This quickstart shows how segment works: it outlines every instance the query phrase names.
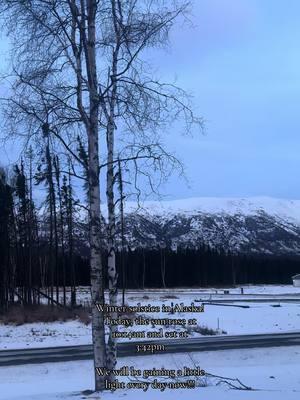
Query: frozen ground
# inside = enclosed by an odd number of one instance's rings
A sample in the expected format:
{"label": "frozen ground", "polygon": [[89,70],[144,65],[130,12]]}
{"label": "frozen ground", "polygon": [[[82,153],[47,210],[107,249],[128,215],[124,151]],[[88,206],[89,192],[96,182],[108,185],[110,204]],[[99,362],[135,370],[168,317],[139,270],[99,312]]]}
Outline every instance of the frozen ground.
{"label": "frozen ground", "polygon": [[[300,287],[295,287],[292,285],[240,285],[242,286],[230,287],[195,288],[157,289],[131,290],[126,291],[126,298],[131,298],[131,297],[144,295],[159,298],[163,297],[165,295],[176,295],[180,294],[180,296],[195,296],[195,298],[210,298],[211,296],[214,298],[240,298],[242,297],[246,299],[253,298],[280,296],[300,296]],[[77,302],[83,305],[91,305],[90,288],[86,286],[80,286],[77,290]],[[67,289],[67,302],[70,302],[71,294],[69,286]],[[63,302],[62,292],[60,296],[60,301]],[[224,295],[224,291],[229,291],[229,294]],[[244,295],[241,295],[241,288],[244,292]]]}
{"label": "frozen ground", "polygon": [[226,385],[215,386],[218,380],[211,378],[205,381],[208,386],[192,389],[159,391],[151,389],[145,392],[138,390],[119,390],[113,393],[109,392],[88,397],[83,396],[80,391],[93,388],[93,363],[88,361],[9,367],[0,367],[0,400],[28,400],[81,399],[85,398],[106,400],[115,399],[137,400],[142,398],[146,400],[159,399],[177,399],[232,400],[298,400],[300,395],[300,378],[299,374],[300,358],[300,347],[288,347],[286,348],[252,349],[234,350],[185,354],[122,358],[117,367],[125,365],[133,366],[137,369],[168,368],[180,369],[186,366],[192,367],[196,365],[211,374],[240,379],[242,383],[256,390],[246,391],[229,390]]}
{"label": "frozen ground", "polygon": [[[300,327],[300,302],[290,303],[281,303],[279,308],[277,303],[268,303],[246,302],[244,303],[231,303],[235,305],[245,305],[251,308],[244,308],[214,305],[206,305],[204,313],[175,314],[179,318],[197,318],[198,324],[216,330],[218,327],[229,335],[299,331]],[[20,326],[0,325],[0,349],[9,349],[84,344],[91,344],[91,326],[82,324],[78,321],[70,321],[66,322],[24,324]],[[184,302],[187,306],[196,299],[203,298],[204,293],[200,294],[199,290],[176,290],[170,291],[132,291],[127,294],[127,303],[134,306],[139,302],[146,305],[150,303],[156,305]],[[253,286],[245,287],[245,293],[252,293],[271,294],[278,293],[287,296],[293,293],[300,294],[300,288],[295,288],[287,285],[283,286]],[[88,292],[88,288],[82,288],[80,294],[82,299],[86,299]],[[153,316],[161,318],[171,316],[165,313],[153,314]],[[213,299],[217,297],[213,294],[215,290],[219,291],[222,289],[209,289]],[[232,295],[217,295],[218,297],[228,299]],[[191,332],[190,336],[199,336],[198,332]],[[139,327],[139,330],[144,330],[144,327]],[[239,289],[231,289],[235,291]]]}
{"label": "frozen ground", "polygon": [[33,347],[43,347],[77,345],[91,343],[91,325],[87,326],[77,321],[69,321],[65,322],[39,323],[24,324],[19,326],[7,325],[0,325],[0,350],[7,349],[18,349]]}

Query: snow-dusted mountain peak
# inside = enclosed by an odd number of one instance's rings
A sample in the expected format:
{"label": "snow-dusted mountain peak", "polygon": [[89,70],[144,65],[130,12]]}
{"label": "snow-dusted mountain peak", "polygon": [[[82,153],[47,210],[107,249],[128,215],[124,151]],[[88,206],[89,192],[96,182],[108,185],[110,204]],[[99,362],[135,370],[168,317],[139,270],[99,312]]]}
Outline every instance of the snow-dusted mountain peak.
{"label": "snow-dusted mountain peak", "polygon": [[168,215],[201,213],[210,214],[225,214],[233,216],[237,214],[250,215],[254,215],[262,211],[270,215],[289,219],[300,223],[300,200],[279,199],[267,197],[233,198],[201,197],[194,197],[185,199],[161,201],[146,201],[139,208],[136,203],[131,202],[125,203],[125,209],[126,213],[137,212],[146,212],[153,215]]}
{"label": "snow-dusted mountain peak", "polygon": [[300,200],[277,199],[266,197],[238,198],[217,198],[203,197],[169,201],[148,201],[143,203],[141,207],[137,207],[136,203],[129,202],[125,204],[125,213],[126,239],[128,244],[134,247],[148,247],[169,246],[173,248],[180,246],[197,247],[202,244],[206,244],[214,248],[221,248],[232,252],[269,254],[278,255],[300,255]]}

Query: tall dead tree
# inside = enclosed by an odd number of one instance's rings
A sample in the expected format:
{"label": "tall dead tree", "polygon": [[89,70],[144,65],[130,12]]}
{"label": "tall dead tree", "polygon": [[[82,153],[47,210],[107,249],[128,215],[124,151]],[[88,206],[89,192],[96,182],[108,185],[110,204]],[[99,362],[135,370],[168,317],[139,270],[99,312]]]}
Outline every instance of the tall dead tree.
{"label": "tall dead tree", "polygon": [[4,312],[8,307],[10,300],[13,300],[16,278],[15,274],[16,270],[16,263],[14,258],[15,243],[17,240],[16,236],[15,221],[13,199],[13,189],[8,181],[6,172],[0,167],[0,210],[1,208],[0,217],[0,251],[1,255],[0,264],[0,313]]}
{"label": "tall dead tree", "polygon": [[49,229],[49,258],[48,256],[50,272],[50,293],[49,300],[51,297],[51,305],[54,306],[54,288],[56,285],[56,302],[60,301],[59,300],[58,275],[58,235],[56,189],[54,181],[55,173],[53,163],[53,153],[52,151],[48,123],[44,123],[42,127],[45,141],[45,151],[42,160],[44,167],[43,169],[41,164],[38,168],[38,172],[35,177],[36,181],[36,184],[44,183],[47,193],[45,204],[48,213]]}
{"label": "tall dead tree", "polygon": [[76,306],[76,277],[74,261],[74,204],[73,191],[71,179],[71,173],[69,168],[68,174],[63,176],[62,195],[62,201],[63,213],[66,224],[67,247],[70,266],[71,292],[71,305],[72,307]]}
{"label": "tall dead tree", "polygon": [[60,239],[60,243],[62,263],[62,271],[63,293],[63,303],[66,307],[66,274],[65,251],[64,228],[64,221],[65,221],[63,209],[63,203],[61,185],[61,172],[59,159],[56,154],[53,159],[53,164],[55,176],[57,191],[58,202],[59,208],[59,223]]}

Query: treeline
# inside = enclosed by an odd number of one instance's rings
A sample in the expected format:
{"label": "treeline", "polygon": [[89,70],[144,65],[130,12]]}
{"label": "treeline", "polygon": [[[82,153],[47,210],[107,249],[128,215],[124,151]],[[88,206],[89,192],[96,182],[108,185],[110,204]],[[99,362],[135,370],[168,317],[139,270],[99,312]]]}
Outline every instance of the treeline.
{"label": "treeline", "polygon": [[291,277],[300,272],[300,257],[294,257],[255,255],[256,256],[231,254],[227,251],[212,249],[204,245],[196,249],[179,249],[175,252],[169,249],[148,250],[144,249],[129,250],[125,255],[117,253],[117,263],[119,274],[119,287],[122,288],[122,257],[125,257],[125,274],[126,280],[125,284],[127,288],[145,288],[223,286],[253,283],[254,284],[292,284]]}
{"label": "treeline", "polygon": [[[76,306],[76,286],[90,284],[90,272],[88,234],[88,222],[82,216],[80,203],[75,198],[72,181],[71,166],[61,168],[59,157],[51,151],[47,140],[38,165],[33,169],[33,151],[30,149],[25,158],[26,164],[23,160],[8,172],[0,168],[0,311],[6,310],[8,306],[16,301],[23,305],[39,304],[42,298],[50,305],[68,305],[65,287],[71,287],[71,306]],[[143,248],[132,250],[127,243],[123,243],[123,250],[116,250],[116,265],[118,273],[118,287],[124,290],[131,288],[149,288],[219,286],[251,283],[258,284],[291,283],[291,277],[300,271],[299,258],[239,255],[201,245],[197,249],[179,248],[175,251],[168,248],[147,249]],[[43,188],[44,200],[37,205],[33,198],[34,188],[39,186]],[[108,286],[107,266],[108,254],[103,251],[104,276],[106,287]],[[107,228],[103,222],[102,231],[103,250],[106,247],[105,234]],[[115,234],[121,236],[125,234],[121,231]],[[119,236],[118,243],[123,242]]]}
{"label": "treeline", "polygon": [[[75,209],[76,203],[74,198],[70,174],[62,173],[58,156],[50,153],[49,144],[46,144],[41,160],[34,174],[32,165],[33,159],[33,152],[30,148],[26,158],[27,163],[26,168],[23,160],[10,171],[0,170],[0,310],[5,310],[8,306],[16,301],[24,305],[38,304],[43,296],[51,305],[57,304],[66,305],[66,286],[72,286],[72,305],[76,304],[76,271],[82,262],[81,257],[75,254],[74,247],[79,247],[76,229]],[[46,196],[43,202],[37,207],[33,197],[34,186],[43,185],[43,189]]]}
{"label": "treeline", "polygon": [[[128,249],[123,253],[117,251],[116,256],[118,275],[118,285],[120,292],[124,286],[126,289],[163,288],[187,287],[232,286],[246,284],[292,284],[291,277],[300,272],[300,257],[294,257],[255,255],[232,255],[224,251],[215,250],[205,246],[195,249],[179,249],[175,252],[168,249],[138,249],[132,250]],[[87,258],[76,254],[76,273],[78,285],[90,286],[90,272]],[[121,273],[124,265],[125,274]],[[107,286],[107,278],[105,273],[106,288]]]}
{"label": "treeline", "polygon": [[138,250],[128,253],[127,258],[126,267],[128,270],[126,274],[129,287],[193,287],[217,285],[230,285],[251,283],[262,284],[291,283],[291,276],[299,271],[300,258],[293,258],[264,256],[234,255],[224,251],[211,249],[207,246],[203,246],[198,249],[178,249],[176,253],[168,249],[158,250],[147,250],[149,251]]}
{"label": "treeline", "polygon": [[[124,287],[128,289],[190,287],[221,286],[231,286],[245,284],[292,284],[291,277],[300,272],[300,257],[294,257],[255,255],[234,255],[222,250],[212,249],[204,245],[196,249],[188,249],[180,248],[175,252],[170,249],[140,249],[130,250],[130,248],[125,252],[117,252],[117,268],[119,277],[118,286],[120,290]],[[86,260],[82,259],[80,265],[78,262],[78,284],[83,285],[89,285],[89,267]],[[122,270],[124,266],[125,274]]]}

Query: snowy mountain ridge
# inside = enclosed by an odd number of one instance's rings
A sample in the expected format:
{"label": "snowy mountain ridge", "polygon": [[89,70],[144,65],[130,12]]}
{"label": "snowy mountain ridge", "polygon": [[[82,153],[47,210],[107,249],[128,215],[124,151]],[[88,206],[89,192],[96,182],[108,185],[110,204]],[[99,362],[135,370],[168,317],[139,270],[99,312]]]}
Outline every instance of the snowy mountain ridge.
{"label": "snowy mountain ridge", "polygon": [[192,198],[164,201],[145,201],[139,208],[135,202],[125,203],[125,213],[140,212],[159,216],[170,215],[202,213],[211,214],[219,214],[234,215],[238,214],[249,215],[254,215],[261,211],[263,211],[270,215],[276,216],[300,223],[300,200],[277,199],[270,197],[231,198],[203,197],[196,197]]}
{"label": "snowy mountain ridge", "polygon": [[143,203],[141,207],[137,207],[137,203],[129,202],[125,204],[125,223],[126,241],[130,247],[148,247],[152,248],[169,246],[174,249],[179,246],[188,247],[198,247],[203,244],[216,248],[221,248],[233,252],[278,255],[300,255],[300,200],[277,199],[266,197],[240,198],[211,198],[207,197],[168,201],[148,201]]}

